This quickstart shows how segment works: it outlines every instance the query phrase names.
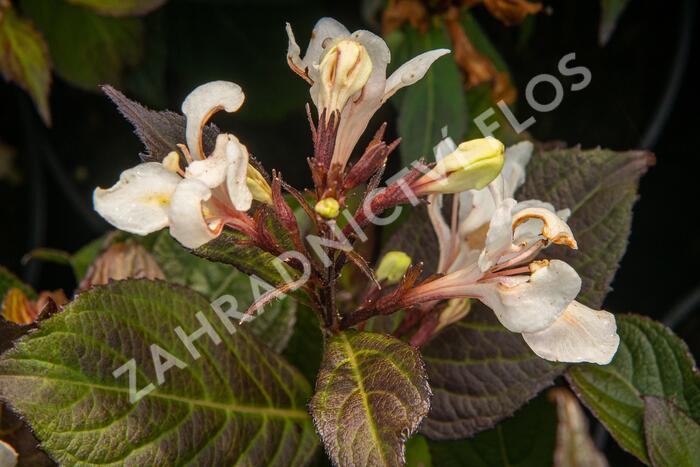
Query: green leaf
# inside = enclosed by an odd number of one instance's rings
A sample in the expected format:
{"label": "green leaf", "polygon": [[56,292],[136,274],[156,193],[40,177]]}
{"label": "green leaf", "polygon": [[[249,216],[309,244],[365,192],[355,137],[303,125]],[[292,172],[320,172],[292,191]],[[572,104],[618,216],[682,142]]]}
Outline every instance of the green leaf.
{"label": "green leaf", "polygon": [[125,70],[138,64],[141,60],[143,28],[139,18],[115,18],[100,16],[85,8],[71,5],[62,1],[22,0],[23,10],[37,25],[45,35],[57,74],[71,84],[90,91],[97,91],[100,84],[109,83],[118,86]]}
{"label": "green leaf", "polygon": [[653,161],[653,157],[650,153],[642,151],[617,152],[603,149],[583,150],[579,148],[537,152],[527,166],[527,177],[517,199],[537,199],[552,203],[556,209],[571,208],[571,216],[568,221],[580,249],[574,250],[561,246],[553,246],[544,251],[546,257],[560,259],[571,265],[583,279],[582,290],[577,300],[593,308],[599,308],[608,292],[613,278],[626,248],[631,228],[632,208],[636,200],[639,180]]}
{"label": "green leaf", "polygon": [[66,0],[73,4],[87,7],[102,15],[121,16],[141,16],[160,7],[165,4],[167,0]]}
{"label": "green leaf", "polygon": [[353,465],[370,465],[397,466],[405,464],[404,443],[413,434],[429,408],[430,391],[421,359],[416,349],[394,338],[379,334],[351,331],[345,331],[328,340],[316,387],[316,393],[311,401],[310,408],[319,434],[333,463],[338,466]]}
{"label": "green leaf", "polygon": [[602,46],[606,44],[609,40],[616,27],[619,18],[624,11],[630,0],[600,0],[601,12],[599,30],[599,44]]}
{"label": "green leaf", "polygon": [[669,401],[655,397],[646,397],[644,417],[645,436],[649,458],[654,467],[691,467],[700,465],[700,425]]}
{"label": "green leaf", "polygon": [[685,343],[664,326],[647,318],[634,315],[617,315],[618,330],[621,340],[617,353],[610,365],[600,366],[591,364],[571,366],[567,373],[567,378],[580,399],[605,426],[620,446],[649,464],[643,428],[646,396],[660,397],[672,402],[694,420],[700,423],[700,375]]}
{"label": "green leaf", "polygon": [[[399,109],[398,132],[402,140],[400,147],[402,162],[405,166],[422,157],[433,160],[433,147],[443,138],[442,129],[447,126],[447,135],[460,142],[467,125],[466,107],[461,75],[453,58],[448,56],[436,61],[421,80],[401,91]],[[413,29],[409,30],[400,46],[407,49],[403,51],[392,50],[392,54],[403,55],[411,58],[423,52],[441,47],[450,48],[450,42],[445,29],[441,27],[434,27],[424,35]]]}
{"label": "green leaf", "polygon": [[[265,348],[243,328],[236,328],[232,336],[204,298],[192,291],[162,282],[127,279],[83,292],[61,312],[41,323],[38,330],[22,338],[14,348],[0,357],[0,393],[30,424],[45,448],[58,462],[67,464],[172,465],[188,464],[227,465],[275,465],[304,464],[313,456],[317,441],[305,405],[311,389],[303,377],[280,357]],[[217,345],[206,332],[192,344],[201,356],[195,360],[174,331],[179,325],[187,336],[200,329],[202,317],[208,321],[221,340]],[[132,405],[128,371],[116,377],[112,373],[133,359],[137,390],[154,383],[154,389]],[[155,345],[172,356],[158,358],[177,365],[165,371],[160,385],[151,355]]]}
{"label": "green leaf", "polygon": [[518,411],[514,417],[470,439],[451,441],[431,441],[429,445],[434,465],[448,467],[466,466],[473,467],[540,467],[552,464],[557,422],[555,407],[544,397],[539,397]]}
{"label": "green leaf", "polygon": [[4,7],[0,3],[0,72],[6,80],[12,81],[29,93],[39,113],[45,124],[50,125],[51,121],[50,108],[48,99],[51,80],[50,59],[46,44],[43,37],[34,27],[31,22],[18,16],[13,7]]}
{"label": "green leaf", "polygon": [[420,431],[432,439],[456,439],[470,437],[479,432],[492,427],[501,420],[511,415],[544,388],[552,384],[554,379],[563,371],[564,367],[541,359],[532,352],[519,334],[509,332],[500,324],[492,311],[480,303],[473,301],[471,311],[464,319],[446,328],[422,349],[433,394],[431,410]]}
{"label": "green leaf", "polygon": [[[166,230],[158,233],[151,248],[151,252],[160,266],[168,281],[189,287],[213,301],[218,299],[223,295],[230,295],[236,299],[239,309],[245,311],[254,301],[253,287],[248,276],[229,265],[210,261],[194,256],[173,239]],[[285,348],[292,334],[296,319],[297,301],[290,296],[270,302],[256,314],[256,319],[245,324],[248,329],[271,348],[278,352]],[[318,353],[319,346],[313,350]]]}
{"label": "green leaf", "polygon": [[299,272],[276,260],[275,256],[255,246],[249,245],[249,239],[242,233],[225,228],[218,237],[198,248],[193,253],[206,259],[232,265],[247,274],[256,276],[271,285],[278,285],[285,282],[284,278],[273,264],[281,264],[292,279],[296,279],[300,276]]}

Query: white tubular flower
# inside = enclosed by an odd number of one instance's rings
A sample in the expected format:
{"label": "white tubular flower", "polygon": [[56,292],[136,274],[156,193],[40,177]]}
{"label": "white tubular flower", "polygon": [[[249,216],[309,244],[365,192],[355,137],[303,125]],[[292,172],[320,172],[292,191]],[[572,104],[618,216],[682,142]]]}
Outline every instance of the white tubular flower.
{"label": "white tubular flower", "polygon": [[[566,222],[570,210],[556,211],[551,204],[535,200],[517,202],[512,197],[525,178],[525,168],[532,151],[531,143],[521,143],[506,150],[503,170],[486,189],[470,191],[454,197],[450,224],[444,220],[439,196],[430,197],[429,215],[438,238],[440,253],[438,272],[446,275],[409,291],[406,298],[407,303],[460,298],[476,298],[494,311],[500,322],[510,331],[521,333],[526,342],[538,356],[553,361],[607,364],[613,357],[619,344],[614,315],[602,310],[593,310],[575,301],[581,287],[581,279],[572,267],[559,260],[533,261],[539,252],[553,242],[575,249],[579,246]],[[440,160],[455,147],[450,139],[436,146],[436,158]],[[440,324],[444,326],[454,322],[451,316],[440,316]]]}
{"label": "white tubular flower", "polygon": [[311,97],[320,114],[325,110],[328,119],[330,111],[340,111],[340,121],[332,163],[344,167],[358,140],[365,130],[371,118],[381,105],[399,89],[412,84],[421,79],[435,60],[448,53],[448,49],[438,49],[423,53],[401,66],[387,78],[386,69],[391,58],[389,49],[383,39],[368,31],[362,30],[351,33],[339,22],[331,18],[322,18],[315,26],[303,59],[290,25],[286,27],[289,40],[287,58],[290,68],[311,84]]}
{"label": "white tubular flower", "polygon": [[108,189],[97,188],[93,196],[95,208],[102,216],[118,229],[141,235],[145,235],[169,226],[172,236],[188,248],[197,248],[219,235],[225,224],[237,218],[240,212],[250,209],[253,196],[247,185],[249,155],[245,146],[241,144],[235,136],[228,134],[218,134],[214,150],[209,157],[204,157],[201,132],[210,117],[218,110],[236,111],[245,99],[239,86],[233,83],[218,81],[199,86],[184,100],[183,111],[187,118],[187,146],[183,148],[183,154],[189,163],[184,169],[180,167],[180,155],[174,151],[165,157],[161,163],[153,162],[144,163],[123,172],[118,183]]}

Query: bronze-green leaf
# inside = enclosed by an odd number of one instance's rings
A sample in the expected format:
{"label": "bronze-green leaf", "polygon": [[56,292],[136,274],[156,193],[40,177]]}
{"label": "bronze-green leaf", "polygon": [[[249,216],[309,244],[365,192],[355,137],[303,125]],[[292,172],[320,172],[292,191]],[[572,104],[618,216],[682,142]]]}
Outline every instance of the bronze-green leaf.
{"label": "bronze-green leaf", "polygon": [[3,7],[0,3],[0,72],[7,80],[12,81],[27,91],[33,100],[41,117],[48,126],[51,122],[50,109],[48,99],[51,80],[50,59],[47,47],[43,37],[34,27],[30,21],[20,17],[12,7]]}
{"label": "bronze-green leaf", "polygon": [[492,427],[501,420],[511,415],[553,381],[565,369],[562,365],[550,363],[536,356],[528,347],[520,335],[509,332],[498,321],[492,311],[480,303],[474,301],[469,316],[447,328],[422,349],[432,389],[434,393],[431,410],[420,431],[432,439],[458,439],[472,436],[476,433]]}
{"label": "bronze-green leaf", "polygon": [[[83,292],[61,312],[41,322],[38,329],[19,340],[14,347],[0,357],[0,395],[28,421],[46,451],[62,465],[306,465],[314,454],[318,441],[305,406],[311,393],[308,382],[282,358],[268,349],[242,327],[229,328],[201,295],[180,286],[144,280],[125,280]],[[179,336],[190,336],[191,348]],[[212,328],[202,327],[207,321]]]}
{"label": "bronze-green leaf", "polygon": [[336,466],[400,466],[405,462],[405,442],[415,431],[429,408],[430,390],[421,358],[416,349],[392,337],[373,333],[349,331],[336,335],[328,341],[316,386],[316,392],[310,405],[315,424],[331,459]]}

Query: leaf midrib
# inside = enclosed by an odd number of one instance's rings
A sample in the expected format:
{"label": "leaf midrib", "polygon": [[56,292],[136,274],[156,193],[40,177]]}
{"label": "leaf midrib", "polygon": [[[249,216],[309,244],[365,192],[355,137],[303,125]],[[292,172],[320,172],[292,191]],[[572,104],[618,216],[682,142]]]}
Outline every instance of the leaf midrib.
{"label": "leaf midrib", "polygon": [[362,398],[362,402],[368,417],[368,425],[373,439],[378,449],[383,465],[387,466],[390,465],[386,459],[381,438],[380,438],[372,411],[364,385],[363,378],[359,368],[355,353],[350,342],[345,333],[341,333],[340,336],[342,339],[344,347],[350,361],[350,366],[357,381],[358,389]]}
{"label": "leaf midrib", "polygon": [[[155,390],[143,398],[157,398],[170,401],[184,403],[205,408],[230,412],[284,418],[288,418],[301,419],[305,420],[309,418],[309,414],[301,410],[254,406],[250,406],[238,404],[222,403],[213,401],[193,399],[177,395],[162,393]],[[129,389],[121,387],[71,380],[63,378],[7,373],[3,373],[3,377],[21,378],[42,381],[49,380],[60,383],[89,388],[88,389],[109,391],[124,394],[129,394]]]}

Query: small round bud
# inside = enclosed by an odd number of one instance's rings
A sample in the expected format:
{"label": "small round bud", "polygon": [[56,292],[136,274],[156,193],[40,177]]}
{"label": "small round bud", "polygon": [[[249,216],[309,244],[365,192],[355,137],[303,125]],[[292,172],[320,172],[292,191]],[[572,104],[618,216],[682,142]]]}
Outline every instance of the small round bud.
{"label": "small round bud", "polygon": [[333,198],[325,198],[319,201],[318,201],[314,208],[316,213],[323,217],[327,219],[334,219],[339,215],[340,211],[340,206],[337,200]]}

